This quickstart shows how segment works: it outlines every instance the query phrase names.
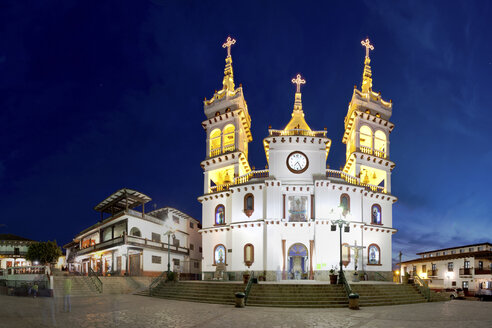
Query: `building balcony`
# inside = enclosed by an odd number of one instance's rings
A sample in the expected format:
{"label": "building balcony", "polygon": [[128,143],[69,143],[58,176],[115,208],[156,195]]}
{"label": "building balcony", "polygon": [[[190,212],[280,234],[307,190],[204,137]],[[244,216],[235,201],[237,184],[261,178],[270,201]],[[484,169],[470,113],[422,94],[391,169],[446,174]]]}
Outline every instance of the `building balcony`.
{"label": "building balcony", "polygon": [[165,243],[149,240],[145,238],[137,237],[133,236],[129,236],[125,234],[125,235],[90,246],[79,250],[75,252],[74,256],[79,256],[87,254],[94,252],[102,251],[113,247],[125,245],[135,246],[139,246],[145,248],[163,251],[168,251],[168,249],[173,253],[177,253],[187,255],[189,255],[189,248],[181,247],[177,245],[169,245]]}
{"label": "building balcony", "polygon": [[492,269],[475,269],[475,275],[488,275],[492,274]]}
{"label": "building balcony", "polygon": [[350,175],[342,171],[327,169],[326,172],[326,177],[329,178],[337,178],[342,179],[351,184],[352,184],[364,187],[366,190],[381,193],[387,193],[386,189],[382,186],[377,186],[365,183],[362,182],[361,179]]}
{"label": "building balcony", "polygon": [[359,151],[366,154],[373,155],[377,157],[385,159],[387,158],[387,154],[385,152],[377,150],[375,150],[370,147],[364,146],[360,146],[359,149]]}
{"label": "building balcony", "polygon": [[427,270],[427,276],[430,277],[437,277],[438,275],[438,269],[434,269],[436,270]]}
{"label": "building balcony", "polygon": [[281,130],[269,129],[269,135],[272,136],[300,136],[321,137],[326,137],[326,135],[327,131],[313,131],[309,130],[299,129]]}
{"label": "building balcony", "polygon": [[218,185],[210,187],[210,192],[208,193],[212,193],[219,192],[228,190],[231,186],[243,184],[248,182],[253,179],[268,178],[269,176],[269,170],[265,169],[266,170],[260,170],[252,171],[248,173],[238,177],[234,178],[233,182],[225,184]]}
{"label": "building balcony", "polygon": [[209,157],[214,157],[219,155],[222,154],[233,152],[237,150],[238,150],[235,145],[236,144],[232,144],[228,145],[223,145],[223,147],[219,147],[214,149],[211,149],[209,153]]}
{"label": "building balcony", "polygon": [[459,271],[459,275],[462,276],[472,276],[474,273],[474,269],[472,268],[460,268]]}

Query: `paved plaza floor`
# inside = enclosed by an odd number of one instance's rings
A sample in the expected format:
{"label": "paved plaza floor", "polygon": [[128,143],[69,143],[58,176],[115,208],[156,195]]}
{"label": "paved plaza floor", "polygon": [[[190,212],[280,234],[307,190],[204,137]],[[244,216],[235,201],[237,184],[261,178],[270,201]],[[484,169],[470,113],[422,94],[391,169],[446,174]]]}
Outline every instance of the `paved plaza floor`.
{"label": "paved plaza floor", "polygon": [[236,308],[232,306],[212,304],[183,302],[132,295],[110,295],[106,296],[82,297],[72,297],[72,313],[63,313],[63,303],[61,298],[32,298],[5,296],[0,296],[0,327],[66,327],[70,328],[87,327],[116,327],[120,328],[153,327],[307,327],[403,327],[420,328],[483,327],[492,328],[492,302],[485,302],[458,300],[446,302],[376,307],[367,307],[357,311],[346,309],[309,309],[263,308],[256,307]]}

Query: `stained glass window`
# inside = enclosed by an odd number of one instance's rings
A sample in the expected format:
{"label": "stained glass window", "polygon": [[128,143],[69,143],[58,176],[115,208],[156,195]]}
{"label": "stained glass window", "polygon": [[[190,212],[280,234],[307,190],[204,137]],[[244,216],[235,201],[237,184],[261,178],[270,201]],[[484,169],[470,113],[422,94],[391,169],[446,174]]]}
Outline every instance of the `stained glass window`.
{"label": "stained glass window", "polygon": [[380,250],[378,246],[376,245],[370,245],[368,249],[368,260],[369,264],[380,264]]}
{"label": "stained glass window", "polygon": [[222,245],[217,245],[215,248],[214,254],[214,258],[215,264],[224,263],[225,265],[225,258],[226,250],[224,246]]}
{"label": "stained glass window", "polygon": [[372,207],[371,211],[372,215],[372,223],[375,224],[380,224],[382,223],[381,216],[381,208],[379,205],[375,204]]}
{"label": "stained glass window", "polygon": [[219,205],[216,207],[215,214],[215,222],[217,225],[221,225],[225,223],[225,208],[223,205]]}
{"label": "stained glass window", "polygon": [[307,220],[307,200],[308,200],[307,196],[289,196],[288,199],[289,203],[289,207],[288,211],[289,215],[289,221],[292,222],[306,222]]}
{"label": "stained glass window", "polygon": [[343,214],[346,215],[350,210],[350,199],[348,195],[347,194],[343,194],[340,199],[340,205],[343,209]]}

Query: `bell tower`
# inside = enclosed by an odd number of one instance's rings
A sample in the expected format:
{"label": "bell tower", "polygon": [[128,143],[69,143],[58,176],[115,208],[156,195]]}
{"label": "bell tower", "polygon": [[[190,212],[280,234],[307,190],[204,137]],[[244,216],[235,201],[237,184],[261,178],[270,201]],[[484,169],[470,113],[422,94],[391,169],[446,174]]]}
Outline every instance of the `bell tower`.
{"label": "bell tower", "polygon": [[231,48],[237,41],[229,36],[222,47],[227,49],[222,89],[215,92],[211,99],[204,99],[204,112],[207,119],[202,122],[202,126],[206,132],[206,149],[205,160],[201,162],[201,166],[204,170],[204,194],[227,189],[229,185],[234,183],[235,179],[251,171],[248,160],[248,143],[252,141],[251,128],[251,120],[246,102],[244,98],[242,85],[235,89],[232,63]]}
{"label": "bell tower", "polygon": [[390,147],[389,136],[395,125],[389,121],[392,114],[392,101],[387,102],[382,99],[380,92],[374,92],[372,88],[372,74],[370,63],[369,51],[374,50],[374,46],[367,39],[361,42],[366,51],[361,91],[354,87],[352,98],[348,107],[348,112],[344,122],[345,128],[342,142],[346,145],[346,162],[343,168],[343,172],[359,184],[370,187],[374,191],[391,193],[391,172],[396,165],[390,159]]}

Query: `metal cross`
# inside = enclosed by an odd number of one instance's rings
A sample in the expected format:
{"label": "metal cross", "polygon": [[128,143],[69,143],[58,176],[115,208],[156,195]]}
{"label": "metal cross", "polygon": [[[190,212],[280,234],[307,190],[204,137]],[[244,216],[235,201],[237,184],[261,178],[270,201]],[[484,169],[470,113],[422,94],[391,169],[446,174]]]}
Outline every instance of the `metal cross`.
{"label": "metal cross", "polygon": [[224,48],[228,47],[227,48],[227,56],[229,57],[231,56],[230,49],[231,51],[231,46],[235,44],[236,42],[236,40],[231,38],[232,37],[228,37],[226,41],[222,46]]}
{"label": "metal cross", "polygon": [[294,79],[293,77],[292,82],[292,83],[297,85],[296,93],[300,93],[300,85],[302,84],[306,84],[306,80],[302,79],[300,74],[297,74],[296,78]]}
{"label": "metal cross", "polygon": [[363,45],[366,49],[366,56],[368,59],[369,55],[369,50],[374,50],[374,46],[370,44],[370,41],[367,37],[366,40],[361,41],[362,47]]}
{"label": "metal cross", "polygon": [[357,241],[355,241],[354,245],[349,245],[350,248],[354,250],[355,256],[355,270],[357,271],[358,264],[359,252],[361,250],[366,247],[364,246],[357,246]]}

